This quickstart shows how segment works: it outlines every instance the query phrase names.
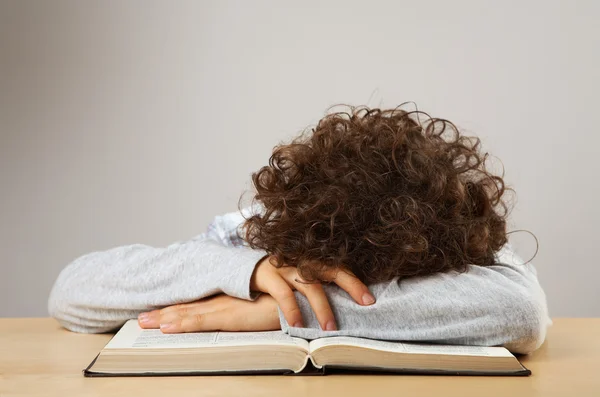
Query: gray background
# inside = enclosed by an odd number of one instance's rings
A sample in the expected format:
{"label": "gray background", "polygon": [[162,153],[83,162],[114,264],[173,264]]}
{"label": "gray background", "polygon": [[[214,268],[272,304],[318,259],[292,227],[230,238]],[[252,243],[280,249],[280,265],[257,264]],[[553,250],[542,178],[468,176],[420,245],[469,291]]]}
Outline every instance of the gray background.
{"label": "gray background", "polygon": [[[337,1],[267,2],[1,1],[0,9],[0,316],[45,316],[48,291],[60,270],[76,257],[90,251],[139,242],[160,246],[201,233],[214,215],[235,209],[240,193],[249,187],[249,173],[265,164],[273,146],[318,120],[329,106],[340,102],[390,107],[411,99],[432,115],[450,119],[483,139],[485,148],[504,162],[507,182],[518,191],[510,228],[532,230],[540,240],[540,251],[534,261],[549,299],[551,316],[600,316],[596,248],[599,244],[598,173],[599,46],[599,1],[405,1],[371,2]],[[531,256],[536,248],[532,238],[521,232],[513,238],[523,257]]]}

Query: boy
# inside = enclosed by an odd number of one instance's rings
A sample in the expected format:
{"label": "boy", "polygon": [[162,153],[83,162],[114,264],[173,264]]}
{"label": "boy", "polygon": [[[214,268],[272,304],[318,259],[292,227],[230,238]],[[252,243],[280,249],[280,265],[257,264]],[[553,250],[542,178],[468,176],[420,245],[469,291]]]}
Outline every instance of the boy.
{"label": "boy", "polygon": [[274,149],[268,165],[252,175],[256,193],[253,206],[214,219],[207,232],[191,240],[159,249],[137,244],[85,255],[72,263],[60,275],[50,296],[49,311],[68,329],[83,332],[106,332],[137,316],[142,328],[159,328],[165,333],[219,330],[237,331],[282,329],[291,335],[311,339],[326,335],[348,335],[380,339],[482,345],[503,345],[517,353],[528,353],[538,348],[544,340],[549,321],[545,296],[531,264],[523,264],[507,244],[505,193],[503,179],[485,170],[485,155],[480,152],[479,140],[463,136],[453,124],[443,119],[419,120],[419,112],[407,112],[400,109],[382,110],[363,107],[325,116],[312,131]]}

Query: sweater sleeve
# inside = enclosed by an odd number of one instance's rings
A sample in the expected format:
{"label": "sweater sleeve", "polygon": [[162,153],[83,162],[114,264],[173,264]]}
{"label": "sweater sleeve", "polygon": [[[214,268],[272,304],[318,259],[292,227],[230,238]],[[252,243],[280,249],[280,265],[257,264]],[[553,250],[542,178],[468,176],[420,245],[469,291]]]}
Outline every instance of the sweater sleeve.
{"label": "sweater sleeve", "polygon": [[90,333],[107,332],[119,327],[127,320],[136,317],[141,312],[180,303],[193,301],[222,292],[231,296],[243,299],[253,299],[249,286],[251,277],[257,262],[267,254],[263,251],[251,249],[243,244],[235,234],[236,228],[230,225],[239,225],[242,216],[238,213],[216,217],[210,225],[208,231],[188,241],[175,243],[163,248],[156,248],[140,244],[118,247],[106,251],[90,253],[75,260],[60,273],[50,294],[48,305],[50,315],[54,317],[67,329],[78,332]]}
{"label": "sweater sleeve", "polygon": [[306,299],[302,295],[295,293],[300,305],[306,328],[295,328],[288,325],[280,311],[280,320],[284,331],[293,336],[310,339],[328,336],[351,336],[390,340],[419,341],[436,343],[493,346],[501,345],[516,353],[529,353],[537,349],[544,341],[547,328],[551,323],[548,313],[545,295],[538,282],[535,268],[530,264],[524,264],[509,246],[505,246],[497,255],[496,265],[487,267],[471,266],[466,273],[448,273],[388,282],[369,286],[377,300],[374,305],[366,307],[357,305],[345,292],[334,286],[324,286],[338,323],[339,331],[322,331]]}

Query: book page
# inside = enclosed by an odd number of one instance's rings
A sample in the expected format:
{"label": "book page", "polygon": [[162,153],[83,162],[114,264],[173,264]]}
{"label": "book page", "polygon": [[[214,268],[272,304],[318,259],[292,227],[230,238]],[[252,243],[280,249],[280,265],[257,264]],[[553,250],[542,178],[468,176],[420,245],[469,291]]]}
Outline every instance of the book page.
{"label": "book page", "polygon": [[146,348],[155,349],[182,348],[214,347],[225,346],[270,345],[286,345],[297,346],[308,353],[308,342],[302,339],[291,337],[281,331],[257,332],[208,332],[173,334],[164,334],[158,329],[141,329],[136,320],[129,320],[105,347],[105,349],[142,349]]}
{"label": "book page", "polygon": [[514,357],[507,349],[501,347],[460,346],[458,345],[444,345],[413,343],[407,343],[383,341],[351,337],[331,337],[314,340],[310,343],[310,353],[325,346],[341,345],[365,348],[382,351],[412,354],[454,355],[467,356]]}

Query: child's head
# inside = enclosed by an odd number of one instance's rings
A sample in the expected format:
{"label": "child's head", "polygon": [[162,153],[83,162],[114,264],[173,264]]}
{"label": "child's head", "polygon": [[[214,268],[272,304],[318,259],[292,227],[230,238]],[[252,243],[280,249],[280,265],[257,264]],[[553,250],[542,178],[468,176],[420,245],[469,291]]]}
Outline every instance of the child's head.
{"label": "child's head", "polygon": [[397,276],[403,277],[455,270],[464,271],[469,263],[484,266],[493,264],[494,253],[506,243],[506,207],[502,199],[505,189],[502,178],[486,171],[484,164],[487,154],[481,154],[478,139],[463,136],[451,122],[440,119],[419,120],[419,113],[397,109],[383,110],[362,107],[325,116],[310,133],[301,135],[290,143],[275,147],[268,164],[252,175],[256,193],[255,198],[264,208],[263,212],[249,217],[245,224],[245,239],[251,247],[263,249],[277,258],[278,265],[294,265],[307,280],[321,279],[322,271],[344,266],[366,282],[385,281]]}

